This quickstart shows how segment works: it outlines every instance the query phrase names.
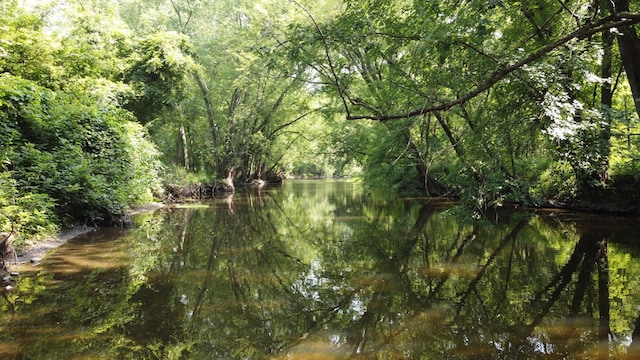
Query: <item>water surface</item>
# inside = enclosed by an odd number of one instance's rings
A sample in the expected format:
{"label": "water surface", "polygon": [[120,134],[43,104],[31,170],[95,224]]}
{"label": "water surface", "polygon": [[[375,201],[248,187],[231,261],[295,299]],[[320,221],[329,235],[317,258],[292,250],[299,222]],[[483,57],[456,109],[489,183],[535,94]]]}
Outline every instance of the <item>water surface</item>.
{"label": "water surface", "polygon": [[230,198],[166,209],[136,216],[136,227],[128,230],[105,229],[76,238],[48,255],[37,269],[24,271],[12,291],[2,293],[0,321],[0,359],[577,359],[638,359],[640,342],[633,333],[640,321],[640,252],[637,219],[563,212],[486,214],[485,221],[466,220],[451,205],[440,201],[421,199],[377,200],[366,195],[349,181],[292,181],[283,186],[237,193]]}

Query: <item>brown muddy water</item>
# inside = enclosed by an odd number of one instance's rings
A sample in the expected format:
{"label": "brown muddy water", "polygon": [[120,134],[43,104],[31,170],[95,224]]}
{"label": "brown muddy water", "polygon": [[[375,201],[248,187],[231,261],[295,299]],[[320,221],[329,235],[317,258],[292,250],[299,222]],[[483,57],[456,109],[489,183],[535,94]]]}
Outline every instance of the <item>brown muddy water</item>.
{"label": "brown muddy water", "polygon": [[520,211],[499,215],[490,213],[484,221],[470,220],[449,204],[425,199],[377,200],[364,194],[349,181],[291,181],[283,186],[240,192],[229,198],[137,215],[133,230],[102,229],[80,236],[49,253],[38,267],[23,270],[11,291],[0,292],[0,359],[640,359],[640,234],[639,219],[548,211],[542,214]]}

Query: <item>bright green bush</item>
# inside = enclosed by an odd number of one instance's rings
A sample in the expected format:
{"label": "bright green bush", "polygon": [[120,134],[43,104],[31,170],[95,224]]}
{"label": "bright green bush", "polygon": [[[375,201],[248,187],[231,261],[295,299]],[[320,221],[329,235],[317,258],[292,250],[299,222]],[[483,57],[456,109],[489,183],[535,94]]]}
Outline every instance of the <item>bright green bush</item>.
{"label": "bright green bush", "polygon": [[[154,145],[146,139],[146,130],[126,107],[143,96],[148,100],[158,94],[139,93],[138,88],[160,89],[166,92],[158,102],[172,103],[174,95],[179,94],[180,81],[190,74],[190,57],[163,45],[170,44],[187,51],[188,41],[180,36],[157,36],[141,42],[141,48],[135,49],[133,39],[128,39],[126,29],[102,27],[86,16],[70,17],[69,32],[54,34],[45,31],[43,17],[28,14],[15,2],[9,2],[0,11],[3,19],[0,35],[0,155],[0,231],[15,231],[29,237],[47,235],[64,225],[85,222],[95,223],[119,219],[130,206],[153,200],[153,196],[161,190],[159,154]],[[130,83],[123,83],[126,71]],[[136,55],[136,50],[142,50],[143,54]]]}
{"label": "bright green bush", "polygon": [[57,213],[63,223],[109,220],[114,216],[121,215],[131,205],[151,200],[154,189],[159,189],[158,154],[154,146],[146,140],[142,126],[131,122],[132,117],[129,112],[102,98],[105,92],[89,92],[88,88],[94,89],[100,85],[80,84],[70,84],[69,92],[48,90],[23,79],[4,74],[0,87],[0,111],[5,121],[2,131],[10,140],[7,148],[7,169],[14,181],[20,198],[29,194],[48,197],[55,203]]}
{"label": "bright green bush", "polygon": [[536,184],[531,190],[532,196],[536,198],[546,198],[562,200],[566,200],[576,196],[577,188],[577,183],[574,171],[568,161],[561,160],[553,163],[544,171],[540,175]]}
{"label": "bright green bush", "polygon": [[609,159],[610,170],[609,177],[613,185],[624,187],[626,191],[633,189],[638,189],[638,184],[640,184],[640,137],[632,135],[640,132],[640,124],[624,119],[627,121],[621,121],[615,124],[614,131],[623,136],[615,136],[611,138],[612,147]]}
{"label": "bright green bush", "polygon": [[152,201],[158,195],[162,193],[162,184],[161,180],[162,172],[162,165],[159,159],[161,155],[154,144],[147,139],[147,133],[143,126],[137,123],[131,122],[125,123],[126,137],[126,151],[129,161],[128,165],[129,169],[126,180],[128,189],[126,202],[130,205],[136,205]]}
{"label": "bright green bush", "polygon": [[15,245],[19,246],[25,237],[39,237],[51,234],[58,230],[57,220],[54,210],[55,202],[48,196],[44,194],[36,194],[30,193],[24,194],[20,194],[17,189],[15,180],[11,178],[9,172],[5,171],[0,172],[0,232],[13,232],[22,236],[16,236]]}

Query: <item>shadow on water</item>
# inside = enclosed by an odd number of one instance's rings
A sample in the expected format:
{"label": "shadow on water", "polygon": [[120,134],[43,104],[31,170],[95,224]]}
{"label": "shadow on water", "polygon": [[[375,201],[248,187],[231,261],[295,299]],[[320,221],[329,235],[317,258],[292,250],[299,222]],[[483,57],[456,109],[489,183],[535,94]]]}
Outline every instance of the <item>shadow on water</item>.
{"label": "shadow on water", "polygon": [[4,359],[139,359],[143,358],[230,359],[364,359],[373,358],[476,359],[631,359],[640,357],[640,248],[637,244],[637,219],[562,212],[535,214],[516,211],[489,222],[468,221],[451,211],[451,203],[420,199],[385,201],[366,196],[348,181],[293,181],[284,186],[240,192],[230,198],[138,215],[133,231],[104,230],[75,239],[48,256],[39,269],[23,273],[13,291],[3,293],[0,327],[0,357]]}

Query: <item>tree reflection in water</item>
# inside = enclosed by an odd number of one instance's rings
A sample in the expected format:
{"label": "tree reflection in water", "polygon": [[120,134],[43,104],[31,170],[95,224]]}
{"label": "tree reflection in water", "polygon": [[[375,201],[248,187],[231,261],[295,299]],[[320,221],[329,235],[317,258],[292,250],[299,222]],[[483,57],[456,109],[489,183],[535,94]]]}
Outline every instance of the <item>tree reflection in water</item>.
{"label": "tree reflection in water", "polygon": [[[90,237],[59,250],[46,260],[40,272],[26,274],[15,291],[5,296],[0,355],[4,358],[68,358],[80,356],[102,358],[282,359],[411,358],[437,359],[634,358],[638,353],[640,251],[634,246],[633,219],[579,216],[567,213],[551,216],[516,212],[499,216],[495,222],[468,222],[450,210],[450,204],[421,199],[390,201],[375,200],[342,181],[292,182],[283,187],[236,194],[231,198],[193,207],[173,208],[139,217],[137,228],[108,241],[109,247],[90,248],[97,259],[112,259],[116,253],[122,261],[111,267],[73,265],[68,252],[96,241]],[[60,268],[62,262],[75,271]]]}

